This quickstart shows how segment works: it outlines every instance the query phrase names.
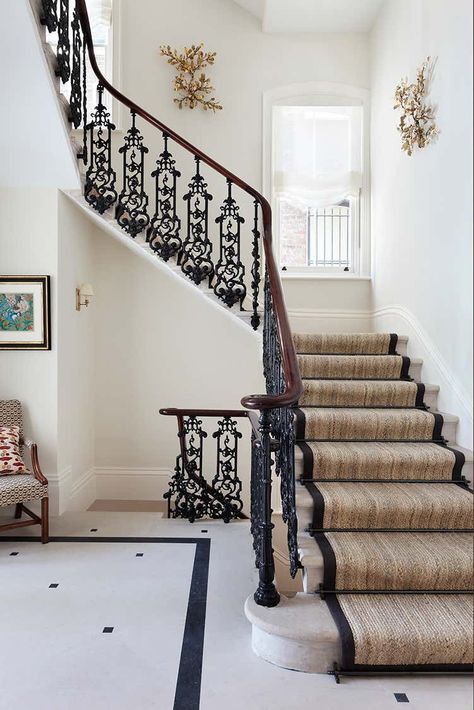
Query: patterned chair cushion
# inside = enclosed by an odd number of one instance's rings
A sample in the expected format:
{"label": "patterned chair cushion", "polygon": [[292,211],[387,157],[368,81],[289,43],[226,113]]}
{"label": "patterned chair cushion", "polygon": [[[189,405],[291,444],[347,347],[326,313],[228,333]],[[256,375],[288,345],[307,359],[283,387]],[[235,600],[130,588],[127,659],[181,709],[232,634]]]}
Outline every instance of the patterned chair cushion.
{"label": "patterned chair cushion", "polygon": [[48,496],[48,485],[42,485],[32,474],[20,474],[12,476],[0,476],[0,507],[18,503],[41,499]]}
{"label": "patterned chair cushion", "polygon": [[19,474],[29,472],[20,454],[19,442],[20,432],[18,426],[0,426],[0,475]]}

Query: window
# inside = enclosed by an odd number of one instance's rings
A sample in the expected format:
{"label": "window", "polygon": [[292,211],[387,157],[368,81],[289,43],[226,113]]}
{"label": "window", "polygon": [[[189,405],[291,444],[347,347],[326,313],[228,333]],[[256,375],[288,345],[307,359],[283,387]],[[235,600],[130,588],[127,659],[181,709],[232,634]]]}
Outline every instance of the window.
{"label": "window", "polygon": [[272,183],[280,266],[288,272],[309,271],[328,273],[348,272],[359,273],[359,207],[362,184],[362,105],[310,106],[273,106],[273,158]]}
{"label": "window", "polygon": [[[88,0],[87,4],[97,63],[100,70],[107,79],[113,82],[113,59],[112,6],[113,0]],[[97,80],[90,65],[89,59],[87,56],[87,112],[89,118],[97,103]],[[56,32],[48,35],[48,40],[56,55],[57,51],[58,36]],[[65,84],[61,84],[61,92],[69,99],[71,89],[69,81]],[[111,96],[105,91],[103,100],[111,111]],[[71,19],[75,4],[75,0],[69,0],[69,14]]]}

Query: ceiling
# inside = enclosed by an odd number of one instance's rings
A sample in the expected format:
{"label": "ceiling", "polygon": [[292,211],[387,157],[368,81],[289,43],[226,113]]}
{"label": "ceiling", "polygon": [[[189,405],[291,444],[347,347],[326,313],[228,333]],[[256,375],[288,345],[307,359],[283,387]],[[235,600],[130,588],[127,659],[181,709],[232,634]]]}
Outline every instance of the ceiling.
{"label": "ceiling", "polygon": [[269,33],[334,32],[366,32],[371,29],[379,9],[384,0],[233,0],[238,4],[258,18],[262,24],[262,30]]}

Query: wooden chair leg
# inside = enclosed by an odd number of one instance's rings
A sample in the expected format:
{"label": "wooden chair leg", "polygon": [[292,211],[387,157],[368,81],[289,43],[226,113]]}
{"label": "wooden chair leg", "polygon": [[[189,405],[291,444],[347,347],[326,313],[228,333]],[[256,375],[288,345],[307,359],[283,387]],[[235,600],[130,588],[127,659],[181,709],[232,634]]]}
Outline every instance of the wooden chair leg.
{"label": "wooden chair leg", "polygon": [[49,499],[46,497],[41,500],[41,540],[43,544],[49,543]]}
{"label": "wooden chair leg", "polygon": [[21,518],[23,505],[22,503],[17,503],[15,508],[15,512],[14,516],[16,520],[17,519]]}

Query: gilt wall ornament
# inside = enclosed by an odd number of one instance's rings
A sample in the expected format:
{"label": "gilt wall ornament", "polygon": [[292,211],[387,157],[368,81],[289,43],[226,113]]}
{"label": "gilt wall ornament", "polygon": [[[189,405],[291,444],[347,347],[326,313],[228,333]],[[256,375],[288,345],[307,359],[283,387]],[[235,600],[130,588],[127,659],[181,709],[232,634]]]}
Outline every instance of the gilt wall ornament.
{"label": "gilt wall ornament", "polygon": [[174,90],[180,96],[173,99],[178,106],[180,110],[184,107],[193,109],[200,105],[205,110],[217,111],[223,108],[221,104],[212,95],[214,88],[209,77],[207,77],[203,69],[214,64],[216,53],[204,51],[202,43],[185,49],[180,53],[168,45],[159,47],[161,55],[168,58],[168,64],[176,67],[177,73],[173,81]]}
{"label": "gilt wall ornament", "polygon": [[433,74],[435,64],[429,56],[418,70],[415,83],[409,83],[407,77],[403,78],[397,86],[395,92],[395,99],[394,110],[400,110],[401,114],[397,129],[401,135],[402,143],[401,149],[411,156],[415,148],[423,148],[430,144],[439,134],[435,118],[435,108],[425,100],[429,92],[429,87]]}

